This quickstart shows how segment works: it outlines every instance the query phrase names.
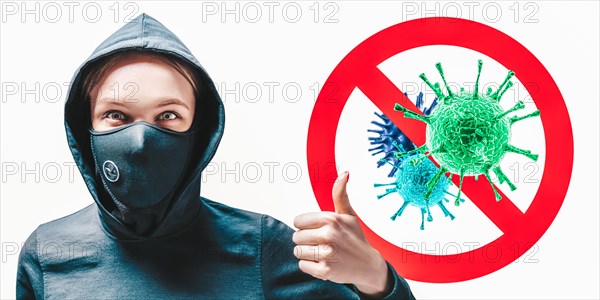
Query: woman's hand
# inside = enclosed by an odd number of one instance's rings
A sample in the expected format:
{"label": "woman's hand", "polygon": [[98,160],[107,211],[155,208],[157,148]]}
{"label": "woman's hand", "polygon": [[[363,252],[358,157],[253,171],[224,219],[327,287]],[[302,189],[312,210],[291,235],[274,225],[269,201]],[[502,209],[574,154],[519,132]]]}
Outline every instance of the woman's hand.
{"label": "woman's hand", "polygon": [[369,244],[362,231],[355,213],[350,204],[346,189],[349,176],[349,172],[344,172],[339,176],[334,184],[332,194],[336,213],[327,211],[306,213],[295,217],[294,226],[300,229],[293,234],[293,241],[297,245],[294,250],[295,255],[299,260],[299,266],[302,271],[320,279],[341,283],[352,283],[364,294],[371,296],[383,296],[388,294],[392,288],[393,281],[389,280],[387,264],[379,252]]}

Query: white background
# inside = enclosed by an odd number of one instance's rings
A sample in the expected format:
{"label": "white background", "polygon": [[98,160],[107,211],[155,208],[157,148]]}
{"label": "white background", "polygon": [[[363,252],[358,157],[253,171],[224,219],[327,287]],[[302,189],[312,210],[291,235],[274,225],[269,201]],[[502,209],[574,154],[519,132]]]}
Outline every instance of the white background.
{"label": "white background", "polygon": [[[63,106],[68,83],[75,70],[102,40],[123,25],[129,14],[147,13],[160,21],[181,38],[205,67],[218,85],[225,103],[227,120],[225,134],[217,154],[204,174],[202,196],[234,206],[271,215],[291,225],[296,214],[319,210],[310,185],[306,160],[306,137],[310,117],[318,89],[341,59],[364,39],[390,26],[410,19],[438,15],[457,16],[487,24],[511,36],[530,50],[545,66],[556,82],[565,100],[572,122],[575,146],[575,159],[570,186],[562,208],[550,228],[534,247],[517,261],[498,271],[480,278],[459,283],[437,284],[408,281],[418,299],[524,299],[599,298],[599,227],[598,160],[599,4],[591,1],[525,2],[399,2],[229,2],[99,2],[86,6],[82,3],[42,2],[23,3],[4,1],[2,5],[1,36],[1,150],[2,172],[0,210],[2,252],[0,298],[14,298],[18,254],[21,244],[38,225],[77,211],[93,202],[68,151],[63,125]],[[456,249],[443,247],[449,243],[487,243],[502,234],[469,200],[459,207],[446,205],[456,217],[454,221],[444,218],[438,208],[431,209],[435,221],[426,224],[426,231],[419,231],[420,214],[416,208],[408,206],[403,216],[392,222],[389,218],[403,203],[397,194],[378,200],[374,197],[382,192],[371,185],[391,181],[385,177],[389,168],[374,169],[375,159],[368,153],[367,132],[376,109],[359,90],[355,90],[343,111],[336,142],[336,155],[340,170],[350,170],[349,194],[356,211],[371,228],[396,246],[407,242],[419,244],[418,252],[450,254]],[[482,82],[500,83],[507,71],[501,64],[482,54],[463,48],[435,46],[411,50],[391,58],[378,67],[398,86],[416,84],[431,97],[431,92],[421,84],[417,74],[424,72],[433,80],[440,80],[433,65],[440,60],[443,64],[448,80],[457,83],[472,82],[476,73],[476,59],[484,59]],[[528,159],[509,154],[501,163],[506,174],[519,181],[515,192],[502,188],[523,212],[527,209],[537,189],[543,170],[545,148],[541,123],[538,118],[515,125],[512,144],[540,154],[538,164],[526,170]],[[528,96],[522,85],[518,82],[502,101],[505,107]],[[529,101],[519,115],[534,110],[535,104]],[[533,182],[523,182],[523,177],[530,174]],[[296,21],[297,7],[302,14]]]}

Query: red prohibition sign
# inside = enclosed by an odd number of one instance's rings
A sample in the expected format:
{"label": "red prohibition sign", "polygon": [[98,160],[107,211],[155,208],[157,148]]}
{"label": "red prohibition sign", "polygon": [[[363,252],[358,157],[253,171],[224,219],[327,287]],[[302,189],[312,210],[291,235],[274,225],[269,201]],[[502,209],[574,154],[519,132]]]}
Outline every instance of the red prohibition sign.
{"label": "red prohibition sign", "polygon": [[[501,192],[502,200],[497,203],[486,179],[474,181],[473,177],[465,177],[462,190],[471,200],[503,233],[499,238],[481,247],[457,254],[445,255],[422,254],[399,247],[385,240],[372,230],[359,218],[363,231],[370,242],[396,269],[405,278],[418,281],[439,283],[456,282],[474,279],[497,271],[520,257],[538,241],[554,220],[564,200],[570,180],[573,162],[573,141],[571,124],[564,100],[552,77],[538,59],[522,45],[507,35],[491,27],[469,20],[441,17],[431,17],[403,22],[378,32],[361,43],[342,59],[330,75],[318,96],[312,114],[308,131],[307,154],[311,184],[321,210],[334,211],[331,189],[337,174],[335,160],[335,141],[338,123],[344,106],[353,90],[357,87],[417,145],[425,144],[425,123],[403,117],[401,113],[393,111],[394,103],[398,102],[416,112],[420,112],[403,94],[376,66],[394,55],[407,50],[430,45],[448,45],[466,48],[482,53],[501,63],[506,69],[513,70],[526,88],[541,113],[540,117],[543,125],[546,148],[545,165],[539,188],[531,204],[525,213],[521,212],[508,197]],[[454,176],[454,183],[458,185],[458,176]]]}

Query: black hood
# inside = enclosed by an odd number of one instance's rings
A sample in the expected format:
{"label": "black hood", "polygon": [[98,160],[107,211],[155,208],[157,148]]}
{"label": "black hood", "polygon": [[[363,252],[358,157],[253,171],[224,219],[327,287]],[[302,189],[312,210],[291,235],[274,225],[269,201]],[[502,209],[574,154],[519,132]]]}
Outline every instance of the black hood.
{"label": "black hood", "polygon": [[[143,239],[167,236],[181,231],[199,212],[201,205],[200,193],[201,173],[213,157],[223,134],[225,117],[223,105],[212,80],[198,61],[180,39],[157,20],[143,13],[123,26],[101,43],[76,71],[71,81],[65,107],[65,126],[68,143],[74,159],[97,206],[104,228],[111,234],[120,239]],[[194,150],[192,157],[193,165],[189,166],[183,180],[170,202],[165,216],[149,234],[141,236],[129,228],[111,213],[114,208],[95,172],[96,172],[90,146],[90,135],[88,130],[90,123],[89,99],[84,95],[82,78],[88,68],[95,62],[117,52],[130,50],[156,52],[174,56],[185,61],[195,69],[198,79],[197,86],[202,86],[201,93],[196,98],[196,112],[200,111],[202,115],[197,124],[200,129],[196,131]]]}

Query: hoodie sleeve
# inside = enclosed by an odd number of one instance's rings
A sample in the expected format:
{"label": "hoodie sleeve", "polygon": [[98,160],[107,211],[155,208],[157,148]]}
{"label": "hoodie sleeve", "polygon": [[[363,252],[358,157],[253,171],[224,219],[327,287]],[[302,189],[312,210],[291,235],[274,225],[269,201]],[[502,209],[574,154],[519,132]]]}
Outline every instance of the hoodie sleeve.
{"label": "hoodie sleeve", "polygon": [[[386,296],[382,299],[388,300],[389,299],[400,299],[415,300],[415,298],[411,291],[409,286],[405,279],[399,276],[393,267],[390,263],[386,261],[386,263],[390,272],[390,277],[393,277],[393,288],[391,292]],[[362,294],[354,285],[352,287],[355,293],[361,295],[361,299],[374,299]]]}
{"label": "hoodie sleeve", "polygon": [[[293,229],[282,222],[264,214],[261,223],[261,257],[260,268],[264,295],[266,299],[373,299],[363,295],[353,284],[340,284],[315,278],[301,271],[298,265],[298,259],[294,256],[293,251],[295,245],[292,240]],[[390,271],[390,276],[394,277],[394,286],[391,292],[384,299],[414,299],[409,287],[405,280],[398,275],[390,264],[386,262]]]}
{"label": "hoodie sleeve", "polygon": [[41,266],[39,261],[37,239],[37,229],[32,232],[26,241],[19,255],[17,274],[16,291],[16,299],[43,299],[43,280]]}

